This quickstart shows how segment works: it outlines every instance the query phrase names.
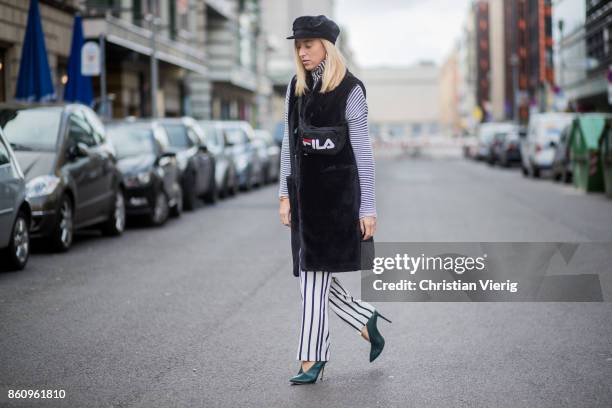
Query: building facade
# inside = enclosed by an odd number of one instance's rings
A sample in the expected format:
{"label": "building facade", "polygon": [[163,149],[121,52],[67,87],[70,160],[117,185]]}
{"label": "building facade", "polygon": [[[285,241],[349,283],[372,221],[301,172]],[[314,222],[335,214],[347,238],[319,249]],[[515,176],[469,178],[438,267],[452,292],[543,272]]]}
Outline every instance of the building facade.
{"label": "building facade", "polygon": [[440,111],[440,124],[443,131],[448,134],[459,134],[461,127],[461,123],[459,115],[459,48],[457,45],[452,51],[441,66],[439,80],[440,88],[439,86],[440,103],[439,107]]}
{"label": "building facade", "polygon": [[501,121],[506,120],[509,116],[506,105],[506,97],[505,56],[504,7],[503,0],[489,0],[489,52],[490,68],[489,72],[490,84],[490,116],[493,121]]}
{"label": "building facade", "polygon": [[490,44],[489,2],[485,0],[475,1],[474,5],[476,52],[476,102],[482,113],[483,120],[487,121],[491,119],[491,73]]}
{"label": "building facade", "polygon": [[612,69],[612,2],[600,0],[587,0],[586,9],[585,30],[587,66],[587,77],[579,95],[577,102],[582,109],[586,110],[607,111],[611,110],[608,100],[607,86],[609,80],[607,76],[608,71]]}
{"label": "building facade", "polygon": [[[49,63],[54,84],[55,91],[60,99],[63,94],[63,88],[67,81],[67,67],[70,49],[70,39],[72,34],[74,14],[79,10],[79,1],[45,1],[41,0],[39,6]],[[0,102],[10,101],[14,99],[22,51],[22,46],[24,38],[30,1],[0,0]]]}
{"label": "building facade", "polygon": [[457,65],[458,73],[458,113],[460,120],[462,130],[467,133],[471,133],[475,126],[481,119],[481,112],[476,103],[476,88],[477,84],[476,73],[477,60],[476,59],[476,22],[474,9],[470,7],[465,18],[458,44],[458,61]]}
{"label": "building facade", "polygon": [[555,47],[554,59],[555,73],[557,84],[564,99],[562,109],[579,110],[578,101],[589,96],[590,92],[584,88],[587,83],[587,76],[588,62],[587,58],[585,25],[586,19],[586,1],[558,0],[553,4],[553,36]]}
{"label": "building facade", "polygon": [[[203,16],[204,8],[201,2],[158,0],[153,1],[133,0],[88,0],[85,4],[84,32],[87,40],[98,41],[103,40],[102,45],[106,63],[106,91],[110,100],[111,116],[119,118],[130,116],[144,117],[153,115],[154,102],[157,116],[178,116],[191,114],[191,93],[187,79],[194,75],[206,76],[208,72],[204,50],[203,36],[196,31],[196,20]],[[155,50],[157,70],[157,92],[153,88],[151,61]],[[94,93],[99,98],[102,93],[99,77],[94,77]]]}
{"label": "building facade", "polygon": [[[101,108],[104,94],[108,116],[119,118],[130,116],[147,117],[153,114],[169,117],[187,115],[205,119],[240,119],[249,121],[253,126],[272,128],[272,86],[267,74],[268,53],[270,49],[269,38],[262,26],[260,0],[83,0],[65,1],[39,0],[49,60],[59,100],[63,93],[63,84],[67,81],[66,71],[75,12],[82,13],[86,41],[95,41],[100,45],[105,62],[102,76],[93,77],[95,108]],[[0,0],[0,101],[13,99],[29,1]]]}
{"label": "building facade", "polygon": [[361,78],[367,90],[369,113],[370,132],[373,137],[386,136],[384,137],[399,138],[434,134],[439,131],[440,111],[440,98],[439,67],[430,62],[424,62],[413,66],[390,68],[386,67],[374,68],[363,68],[361,72]]}

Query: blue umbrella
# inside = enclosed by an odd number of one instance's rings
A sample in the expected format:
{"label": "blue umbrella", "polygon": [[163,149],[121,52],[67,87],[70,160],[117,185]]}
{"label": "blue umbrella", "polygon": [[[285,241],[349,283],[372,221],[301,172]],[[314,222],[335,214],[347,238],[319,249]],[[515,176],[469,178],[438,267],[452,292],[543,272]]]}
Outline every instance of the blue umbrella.
{"label": "blue umbrella", "polygon": [[82,24],[82,20],[80,15],[75,15],[73,32],[70,55],[67,70],[68,81],[65,88],[64,95],[64,101],[80,102],[87,105],[91,105],[93,100],[93,91],[91,77],[82,75],[81,70],[81,50],[84,44],[84,40]]}
{"label": "blue umbrella", "polygon": [[21,100],[30,102],[35,101],[47,101],[55,99],[56,96],[51,78],[51,73],[48,62],[47,55],[38,4],[38,0],[31,0],[22,51],[15,98]]}

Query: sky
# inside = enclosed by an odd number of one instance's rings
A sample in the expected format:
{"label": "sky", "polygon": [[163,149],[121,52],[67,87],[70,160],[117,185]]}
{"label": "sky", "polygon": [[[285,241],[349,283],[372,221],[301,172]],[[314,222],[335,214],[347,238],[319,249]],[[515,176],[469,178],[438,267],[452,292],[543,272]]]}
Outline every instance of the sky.
{"label": "sky", "polygon": [[341,27],[348,30],[349,44],[360,67],[385,66],[400,66],[411,65],[420,61],[426,60],[441,64],[449,53],[454,43],[459,36],[471,0],[335,0],[335,20]]}

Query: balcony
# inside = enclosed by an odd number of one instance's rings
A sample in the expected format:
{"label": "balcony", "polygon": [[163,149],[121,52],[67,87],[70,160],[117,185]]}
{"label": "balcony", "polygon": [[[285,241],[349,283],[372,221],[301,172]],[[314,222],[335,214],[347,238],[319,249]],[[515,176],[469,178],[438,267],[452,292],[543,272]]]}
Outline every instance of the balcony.
{"label": "balcony", "polygon": [[[147,56],[152,55],[151,40],[152,31],[140,27],[120,19],[107,15],[106,17],[100,18],[89,18],[84,21],[84,30],[86,38],[90,39],[99,38],[100,35],[104,34],[107,42],[114,44]],[[206,59],[204,51],[190,46],[183,43],[171,40],[159,34],[156,38],[157,59],[172,64],[203,75],[207,75]]]}

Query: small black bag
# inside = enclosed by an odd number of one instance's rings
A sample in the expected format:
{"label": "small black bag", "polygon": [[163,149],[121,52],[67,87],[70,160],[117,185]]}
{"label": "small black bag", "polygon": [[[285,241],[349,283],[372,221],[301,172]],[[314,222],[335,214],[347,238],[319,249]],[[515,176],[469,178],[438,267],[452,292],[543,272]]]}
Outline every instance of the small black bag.
{"label": "small black bag", "polygon": [[347,134],[347,128],[346,124],[341,126],[323,127],[316,127],[302,123],[302,98],[298,97],[298,139],[299,147],[304,153],[309,154],[335,155],[342,150],[346,142]]}

